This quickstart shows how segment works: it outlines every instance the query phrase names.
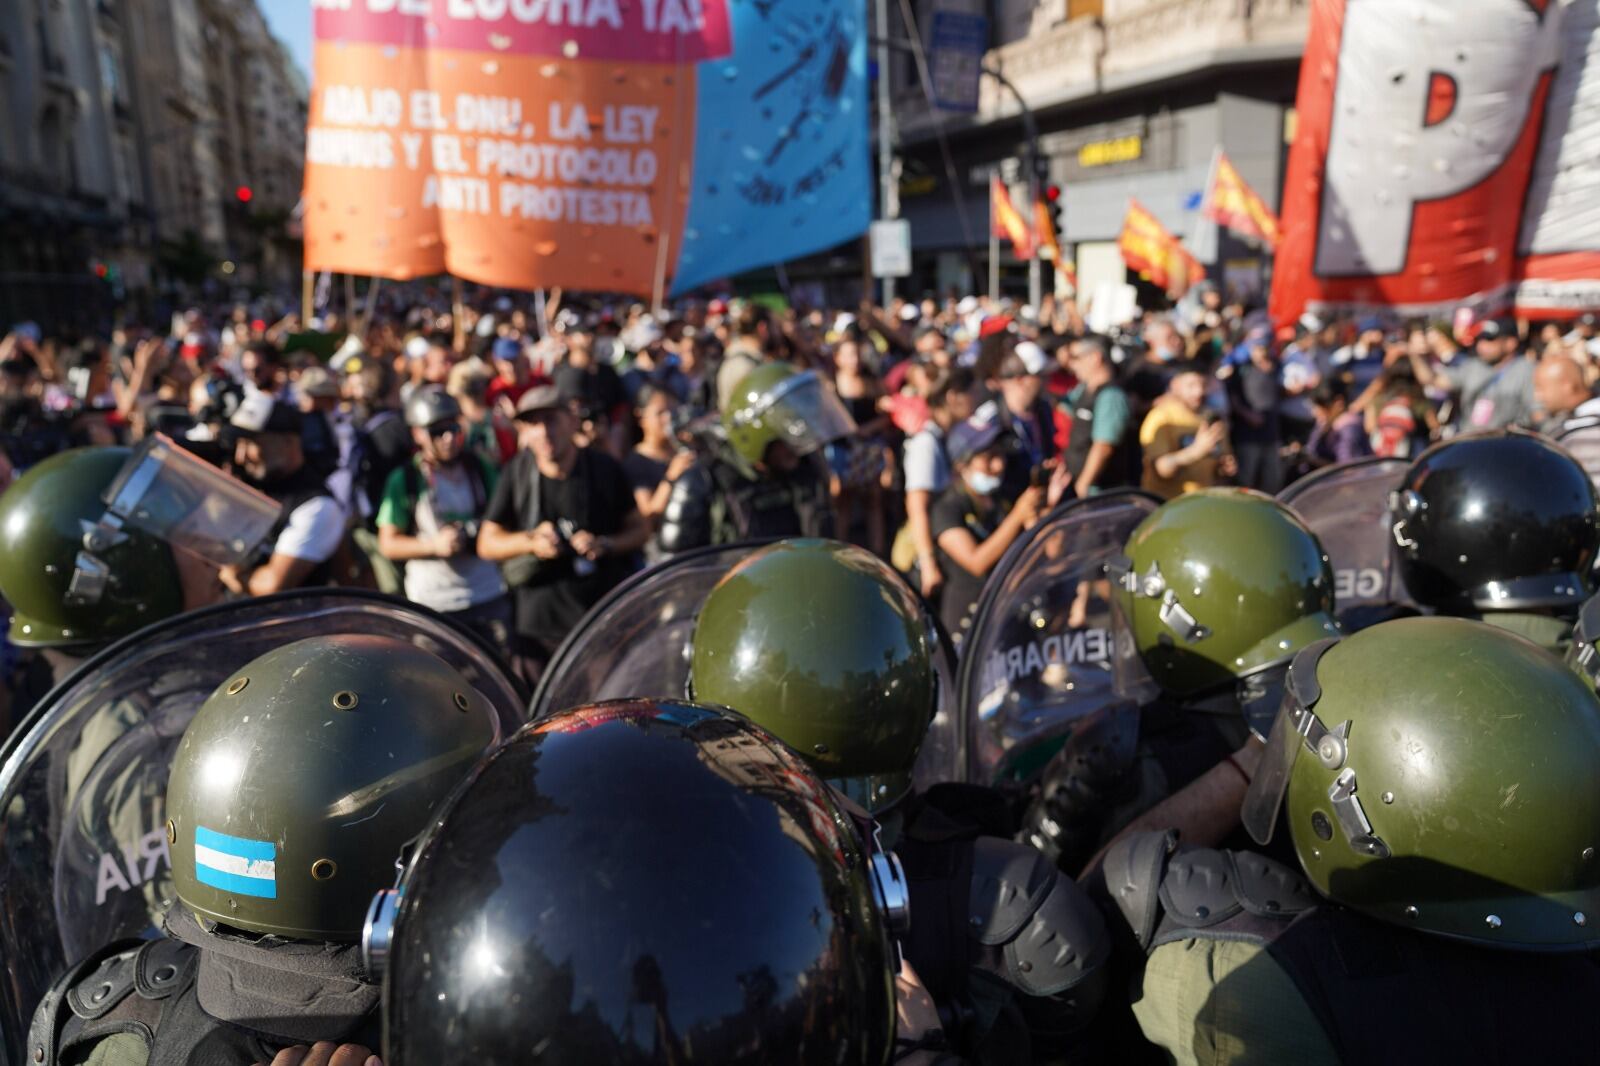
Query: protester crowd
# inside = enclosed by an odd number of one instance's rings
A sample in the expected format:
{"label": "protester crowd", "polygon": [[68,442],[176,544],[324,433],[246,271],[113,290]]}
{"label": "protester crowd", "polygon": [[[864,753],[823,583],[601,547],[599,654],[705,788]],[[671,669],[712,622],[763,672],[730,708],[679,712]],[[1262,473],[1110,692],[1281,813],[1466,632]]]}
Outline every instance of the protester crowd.
{"label": "protester crowd", "polygon": [[[66,446],[134,441],[160,431],[282,503],[285,517],[255,570],[221,574],[228,593],[248,596],[324,582],[373,585],[461,619],[513,659],[530,682],[586,610],[628,574],[677,550],[754,535],[832,535],[858,543],[905,572],[956,637],[987,576],[1017,537],[1062,500],[1134,486],[1168,499],[1198,488],[1233,483],[1273,493],[1307,472],[1365,455],[1415,457],[1433,440],[1470,430],[1520,426],[1552,434],[1594,412],[1600,335],[1594,315],[1561,325],[1459,315],[1453,323],[1306,316],[1275,332],[1262,312],[1205,284],[1171,311],[1145,312],[1097,333],[1074,304],[1047,297],[1039,307],[970,296],[824,311],[741,300],[685,301],[664,312],[606,301],[531,302],[487,294],[454,308],[438,291],[411,285],[310,322],[263,318],[264,306],[187,310],[162,331],[125,326],[106,336],[52,337],[23,322],[0,339],[0,430],[7,478]],[[771,397],[739,395],[740,383],[769,363],[811,375],[850,417],[796,444],[789,459],[735,454],[724,421]]]}
{"label": "protester crowd", "polygon": [[[13,943],[0,1026],[30,1010],[33,1061],[160,1061],[202,1040],[218,1062],[338,1066],[447,1060],[466,1031],[491,1061],[519,1061],[532,1034],[552,1033],[558,1061],[630,1061],[635,1008],[669,1059],[690,1042],[714,1061],[768,1061],[793,1043],[800,1061],[885,1061],[897,1041],[906,1063],[1128,1061],[1159,1047],[1174,1061],[1396,1061],[1361,1016],[1319,1005],[1365,992],[1370,966],[1406,995],[1451,980],[1458,998],[1519,996],[1527,1013],[1591,994],[1590,945],[1592,810],[1556,814],[1600,767],[1596,490],[1569,433],[1599,426],[1597,324],[1303,318],[1285,330],[1205,286],[1175,308],[1111,323],[1059,300],[1033,307],[969,297],[819,311],[753,300],[689,301],[664,312],[597,301],[466,298],[411,285],[307,323],[260,306],[180,312],[166,329],[67,339],[21,323],[0,339],[0,585],[9,604],[5,731],[41,699],[51,712],[7,780],[8,937],[41,936],[37,966]],[[1131,488],[1157,497],[1109,497],[1104,565],[1074,571],[1048,547],[1025,608],[991,612],[1016,638],[976,707],[943,691],[950,663],[930,617],[963,655],[975,605],[1009,549],[1058,507]],[[1395,588],[1349,589],[1300,513],[1262,493],[1361,456],[1388,457],[1378,530]],[[636,636],[620,604],[682,639],[683,690],[596,704]],[[630,576],[701,547],[769,539],[714,576],[671,565],[594,612]],[[1096,613],[1118,629],[1112,670],[1078,672],[1062,648]],[[251,619],[252,597],[328,585],[379,589],[413,601],[301,597]],[[1524,1044],[1492,1024],[1454,1033],[1444,1062]],[[95,924],[145,938],[81,942],[60,923],[93,885]],[[702,1003],[681,975],[734,960],[733,940],[760,965],[731,972]],[[1540,1062],[1593,1022],[1568,1011],[1534,1028]],[[46,851],[94,872],[55,867],[54,897],[17,887]],[[626,1020],[603,1024],[584,990],[627,986]],[[527,699],[547,674],[569,685],[555,705]],[[551,662],[587,617],[585,652]],[[178,907],[154,896],[164,855]],[[1420,750],[1452,772],[1413,776]],[[199,708],[179,739],[164,715]],[[1548,884],[1516,885],[1546,861]]]}

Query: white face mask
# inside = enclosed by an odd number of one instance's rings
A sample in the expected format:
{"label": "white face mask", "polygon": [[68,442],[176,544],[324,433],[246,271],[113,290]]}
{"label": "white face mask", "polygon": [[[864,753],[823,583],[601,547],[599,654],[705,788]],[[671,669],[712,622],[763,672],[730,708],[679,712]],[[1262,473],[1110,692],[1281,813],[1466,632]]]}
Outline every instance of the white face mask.
{"label": "white face mask", "polygon": [[1001,477],[979,470],[969,470],[964,475],[964,479],[969,488],[976,494],[980,496],[988,496],[993,494],[1001,488]]}

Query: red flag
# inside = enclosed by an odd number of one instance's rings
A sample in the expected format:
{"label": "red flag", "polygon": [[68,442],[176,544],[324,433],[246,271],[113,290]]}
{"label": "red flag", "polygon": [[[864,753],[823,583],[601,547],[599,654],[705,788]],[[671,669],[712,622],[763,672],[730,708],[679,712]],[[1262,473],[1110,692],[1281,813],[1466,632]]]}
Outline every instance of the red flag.
{"label": "red flag", "polygon": [[1261,242],[1271,249],[1276,247],[1279,237],[1279,221],[1256,192],[1247,184],[1220,147],[1215,154],[1202,208],[1203,215],[1245,238]]}
{"label": "red flag", "polygon": [[1024,260],[1033,258],[1033,235],[1026,221],[1013,205],[1006,187],[996,175],[991,181],[991,221],[994,235],[1008,239],[1012,242],[1016,257]]}
{"label": "red flag", "polygon": [[1174,299],[1180,298],[1192,285],[1204,277],[1204,268],[1160,222],[1136,200],[1130,199],[1127,213],[1118,243],[1125,263],[1153,283],[1163,289]]}

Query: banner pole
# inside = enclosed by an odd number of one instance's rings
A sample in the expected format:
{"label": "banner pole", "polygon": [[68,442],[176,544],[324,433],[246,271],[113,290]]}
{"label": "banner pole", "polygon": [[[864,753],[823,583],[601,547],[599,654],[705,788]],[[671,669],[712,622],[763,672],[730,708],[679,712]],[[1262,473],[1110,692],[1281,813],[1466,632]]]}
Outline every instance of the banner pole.
{"label": "banner pole", "polygon": [[308,329],[314,310],[314,280],[315,276],[313,271],[302,269],[301,329]]}
{"label": "banner pole", "polygon": [[995,216],[995,198],[993,184],[998,178],[998,172],[991,169],[990,180],[989,270],[988,291],[991,300],[999,300],[1000,278],[1000,242],[997,230],[997,220]]}
{"label": "banner pole", "polygon": [[360,319],[357,331],[358,336],[365,337],[375,313],[377,297],[382,278],[372,277],[369,281],[369,288],[366,295],[364,308]]}
{"label": "banner pole", "polygon": [[465,345],[464,300],[462,280],[458,277],[452,276],[452,299],[453,347],[458,352],[464,351]]}

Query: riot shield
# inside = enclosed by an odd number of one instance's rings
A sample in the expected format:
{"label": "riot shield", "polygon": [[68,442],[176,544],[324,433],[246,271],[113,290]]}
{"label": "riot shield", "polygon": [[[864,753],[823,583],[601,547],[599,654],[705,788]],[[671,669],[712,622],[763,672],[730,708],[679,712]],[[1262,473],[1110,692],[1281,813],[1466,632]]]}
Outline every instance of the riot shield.
{"label": "riot shield", "polygon": [[1568,421],[1555,438],[1556,443],[1569,452],[1583,467],[1593,483],[1600,489],[1600,416],[1589,416]]}
{"label": "riot shield", "polygon": [[962,648],[958,683],[966,741],[966,779],[974,783],[1002,787],[1026,785],[1036,777],[1090,715],[1116,700],[1133,707],[1154,693],[1138,683],[1138,659],[1125,630],[1114,623],[1111,590],[1105,571],[1107,562],[1121,553],[1130,534],[1160,503],[1156,496],[1129,490],[1074,501],[1054,511],[1009,549],[984,586]]}
{"label": "riot shield", "polygon": [[[529,719],[535,721],[567,708],[608,699],[639,697],[684,698],[686,690],[694,625],[704,602],[721,577],[748,555],[771,541],[750,541],[686,551],[631,577],[596,604],[557,650],[542,677],[531,704]],[[920,789],[941,781],[961,780],[961,737],[956,715],[954,654],[931,612],[925,612],[938,649],[935,659],[939,696],[933,719],[913,773],[914,784]]]}
{"label": "riot shield", "polygon": [[1280,493],[1277,499],[1292,508],[1318,537],[1331,562],[1335,578],[1335,601],[1338,618],[1351,630],[1359,629],[1399,606],[1416,606],[1406,591],[1392,555],[1394,528],[1389,516],[1389,495],[1398,485],[1411,462],[1401,459],[1372,457],[1328,467],[1294,483]]}
{"label": "riot shield", "polygon": [[0,954],[8,977],[0,991],[1,1062],[20,1063],[31,1013],[53,980],[85,955],[119,938],[156,936],[157,919],[172,897],[164,799],[169,768],[185,728],[206,697],[233,672],[270,649],[307,637],[344,633],[387,636],[413,643],[450,663],[483,695],[496,714],[496,737],[509,735],[522,721],[523,699],[514,681],[479,638],[432,612],[398,599],[351,590],[315,589],[211,607],[165,620],[127,637],[86,661],[56,686],[7,740],[0,763]]}

